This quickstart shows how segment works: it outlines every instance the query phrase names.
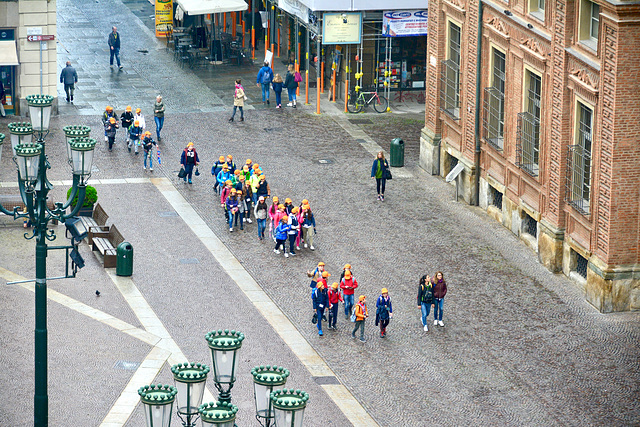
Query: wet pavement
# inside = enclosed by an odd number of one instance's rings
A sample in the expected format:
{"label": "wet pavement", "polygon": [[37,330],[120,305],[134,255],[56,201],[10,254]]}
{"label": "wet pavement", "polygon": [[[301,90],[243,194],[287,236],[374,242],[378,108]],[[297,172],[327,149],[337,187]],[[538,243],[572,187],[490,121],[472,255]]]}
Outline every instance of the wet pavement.
{"label": "wet pavement", "polygon": [[[135,251],[134,282],[189,360],[211,363],[202,336],[210,329],[226,327],[247,331],[241,370],[271,360],[294,371],[290,382],[312,394],[305,425],[350,425],[343,411],[266,321],[180,216],[161,216],[174,210],[147,177],[166,178],[284,314],[380,426],[466,425],[636,425],[640,420],[639,359],[640,313],[600,314],[585,301],[578,287],[563,276],[550,274],[515,236],[475,208],[453,201],[453,188],[418,168],[420,113],[343,115],[338,106],[323,100],[323,115],[315,116],[315,106],[278,110],[261,105],[253,67],[211,66],[194,71],[182,68],[153,36],[145,2],[59,0],[59,67],[69,58],[78,71],[80,81],[75,103],[62,105],[47,144],[51,180],[68,180],[61,127],[68,124],[88,124],[98,141],[93,175],[102,205]],[[118,361],[142,362],[150,347],[54,303],[49,303],[50,341],[49,372],[52,425],[77,424],[100,425],[133,373],[116,367]],[[255,223],[230,234],[212,188],[211,165],[218,156],[231,154],[239,165],[248,157],[262,165],[274,195],[300,200],[309,199],[318,221],[315,251],[301,250],[295,258],[274,255],[271,242],[258,242]],[[381,287],[389,288],[395,314],[384,340],[378,337],[371,317],[366,326],[367,343],[354,342],[347,331],[352,325],[341,315],[337,332],[328,331],[320,338],[311,318],[307,271],[323,260],[336,280],[345,262],[351,264],[372,312]],[[0,318],[4,351],[0,351],[0,384],[15,390],[0,407],[0,425],[28,425],[32,393],[33,294],[23,287],[2,286]],[[121,133],[113,153],[106,151],[97,117],[108,103],[121,112],[125,105],[142,106],[151,132],[154,128],[149,110],[157,93],[162,93],[167,104],[161,166],[150,172],[142,169],[142,160],[126,151]],[[85,244],[82,253],[88,263],[76,279],[52,282],[49,287],[139,328],[141,323]],[[442,269],[450,288],[444,304],[444,326],[423,332],[415,299],[419,276]],[[394,169],[384,202],[376,202],[375,183],[369,176],[373,154],[397,135],[406,141],[406,167]],[[2,217],[1,240],[13,242],[0,250],[0,267],[26,277],[33,277],[33,244],[22,239],[22,228]],[[176,179],[180,153],[187,141],[194,141],[201,159],[200,176],[189,186]],[[232,103],[231,94],[236,76],[242,77],[250,99],[244,122],[227,123]],[[251,380],[245,375],[233,391],[242,415],[239,425],[253,425]],[[109,69],[106,36],[115,23],[123,38],[123,71]],[[6,147],[0,168],[0,184],[15,182],[15,171]],[[142,410],[138,406],[127,426],[142,426]],[[169,366],[163,366],[157,381],[171,383]],[[53,195],[60,200],[65,186],[58,185]],[[98,284],[103,292],[98,300],[93,293]],[[5,121],[0,122],[0,132],[7,134]],[[126,178],[129,183],[111,181]]]}

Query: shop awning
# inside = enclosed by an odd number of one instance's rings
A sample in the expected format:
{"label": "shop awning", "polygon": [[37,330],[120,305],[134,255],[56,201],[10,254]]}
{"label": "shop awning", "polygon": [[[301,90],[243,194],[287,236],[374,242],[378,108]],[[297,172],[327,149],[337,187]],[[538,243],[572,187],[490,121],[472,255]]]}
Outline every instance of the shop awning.
{"label": "shop awning", "polygon": [[248,9],[247,3],[243,0],[177,0],[177,2],[184,11],[190,15],[198,15],[214,13],[223,13],[228,12],[243,11]]}
{"label": "shop awning", "polygon": [[15,41],[11,40],[9,41],[3,40],[5,41],[0,41],[0,66],[15,66],[19,65],[17,54],[16,45]]}

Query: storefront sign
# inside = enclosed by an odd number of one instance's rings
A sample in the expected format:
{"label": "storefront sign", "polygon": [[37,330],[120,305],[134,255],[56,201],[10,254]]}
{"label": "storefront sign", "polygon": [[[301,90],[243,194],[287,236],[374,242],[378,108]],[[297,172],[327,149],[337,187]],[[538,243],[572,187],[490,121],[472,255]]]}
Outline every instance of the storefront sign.
{"label": "storefront sign", "polygon": [[383,14],[383,24],[382,35],[389,37],[422,36],[427,35],[428,23],[428,14],[427,10],[411,10],[407,11],[385,11]]}
{"label": "storefront sign", "polygon": [[167,37],[169,29],[173,24],[173,7],[172,0],[155,0],[155,27],[156,37]]}
{"label": "storefront sign", "polygon": [[278,7],[283,10],[293,15],[298,17],[302,22],[305,26],[309,20],[309,8],[297,0],[278,0]]}
{"label": "storefront sign", "polygon": [[362,15],[360,12],[352,13],[325,13],[323,16],[323,27],[322,42],[324,45],[335,44],[360,44],[362,32]]}

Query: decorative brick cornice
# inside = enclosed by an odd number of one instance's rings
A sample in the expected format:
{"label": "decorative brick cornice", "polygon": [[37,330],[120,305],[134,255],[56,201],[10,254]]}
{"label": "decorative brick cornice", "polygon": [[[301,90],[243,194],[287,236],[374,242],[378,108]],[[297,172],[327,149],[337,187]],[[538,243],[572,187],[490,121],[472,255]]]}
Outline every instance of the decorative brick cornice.
{"label": "decorative brick cornice", "polygon": [[502,36],[506,38],[509,38],[509,33],[507,25],[505,24],[503,20],[502,20],[497,17],[494,17],[487,21],[483,21],[489,26],[487,27],[493,30],[494,30]]}
{"label": "decorative brick cornice", "polygon": [[597,92],[598,88],[598,84],[588,71],[584,69],[574,69],[569,72],[571,79],[584,87],[588,90],[593,93]]}

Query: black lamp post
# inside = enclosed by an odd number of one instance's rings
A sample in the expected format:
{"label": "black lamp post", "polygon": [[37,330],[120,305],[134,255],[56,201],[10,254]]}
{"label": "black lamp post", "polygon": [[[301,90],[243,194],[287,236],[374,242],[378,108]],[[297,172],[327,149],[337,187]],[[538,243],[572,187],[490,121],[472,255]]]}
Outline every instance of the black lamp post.
{"label": "black lamp post", "polygon": [[[48,426],[47,361],[47,320],[46,259],[48,250],[68,248],[69,247],[54,247],[48,248],[47,241],[53,241],[56,237],[54,230],[47,229],[49,222],[53,220],[64,222],[69,218],[75,216],[84,201],[87,180],[90,176],[93,153],[96,143],[77,144],[71,148],[77,161],[72,164],[73,174],[73,187],[69,200],[65,203],[55,203],[55,207],[50,210],[47,206],[48,194],[53,187],[47,178],[46,172],[50,167],[45,151],[45,138],[48,134],[53,97],[48,95],[32,95],[27,97],[32,122],[30,126],[24,123],[9,125],[13,143],[15,136],[17,143],[14,147],[14,160],[18,168],[18,183],[22,199],[27,209],[22,214],[16,207],[12,213],[0,205],[0,211],[15,218],[28,218],[33,225],[32,235],[25,234],[26,239],[36,239],[35,319],[36,323],[34,356],[35,360],[34,426],[39,427]],[[64,213],[77,194],[79,201],[71,213]],[[35,143],[27,142],[33,132],[37,139]]]}

